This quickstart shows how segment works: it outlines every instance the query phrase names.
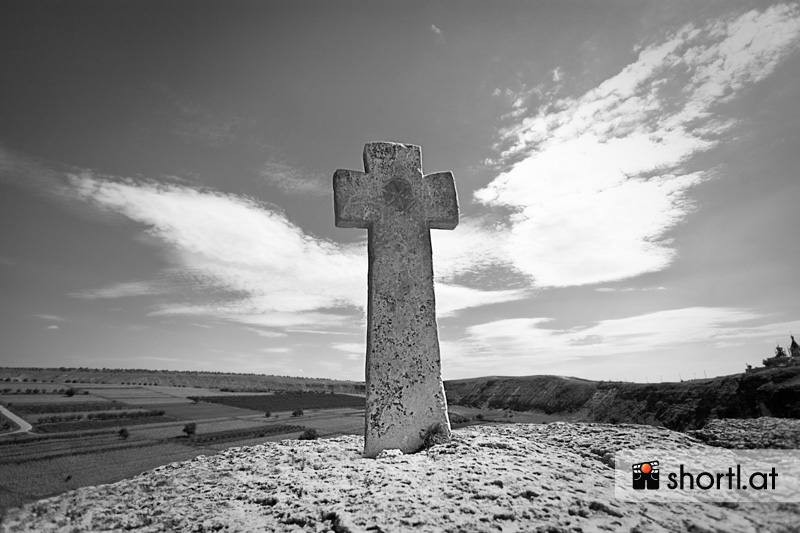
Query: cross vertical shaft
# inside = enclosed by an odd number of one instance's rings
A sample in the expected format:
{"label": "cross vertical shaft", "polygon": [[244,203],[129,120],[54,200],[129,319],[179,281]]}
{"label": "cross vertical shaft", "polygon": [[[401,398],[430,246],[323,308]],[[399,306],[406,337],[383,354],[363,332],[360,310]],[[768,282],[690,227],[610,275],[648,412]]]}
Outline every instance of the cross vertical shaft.
{"label": "cross vertical shaft", "polygon": [[338,227],[363,228],[368,229],[368,299],[367,320],[365,456],[374,457],[385,449],[398,448],[405,452],[418,451],[425,433],[438,425],[441,432],[449,438],[450,428],[442,379],[435,305],[430,228],[452,229],[458,224],[458,206],[453,175],[447,172],[422,176],[419,146],[391,143],[369,143],[364,148],[364,172],[338,169],[333,178],[335,219]]}

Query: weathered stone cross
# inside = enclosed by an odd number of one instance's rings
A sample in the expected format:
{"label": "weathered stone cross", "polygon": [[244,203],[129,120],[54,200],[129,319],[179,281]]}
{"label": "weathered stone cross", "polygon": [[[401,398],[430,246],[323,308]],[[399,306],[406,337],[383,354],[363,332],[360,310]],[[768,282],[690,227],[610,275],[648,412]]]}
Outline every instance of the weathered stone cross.
{"label": "weathered stone cross", "polygon": [[333,178],[335,221],[337,228],[368,228],[368,309],[367,316],[365,457],[375,457],[384,449],[399,449],[407,453],[417,451],[422,445],[425,433],[438,426],[441,435],[449,439],[450,427],[442,380],[433,281],[432,251],[429,229],[454,229],[458,223],[458,206],[454,180],[451,171],[422,176],[420,146],[394,143],[370,143],[365,146],[363,156],[365,172],[338,169]]}

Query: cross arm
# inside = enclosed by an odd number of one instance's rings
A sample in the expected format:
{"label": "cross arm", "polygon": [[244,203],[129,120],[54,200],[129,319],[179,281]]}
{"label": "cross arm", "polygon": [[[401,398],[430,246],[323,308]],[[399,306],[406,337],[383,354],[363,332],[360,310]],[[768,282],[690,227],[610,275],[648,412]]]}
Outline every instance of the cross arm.
{"label": "cross arm", "polygon": [[342,228],[369,228],[375,217],[375,193],[374,189],[375,183],[368,174],[358,171],[338,169],[333,175],[335,226]]}
{"label": "cross arm", "polygon": [[458,225],[459,217],[459,210],[454,178],[452,171],[429,174],[424,177],[424,182],[428,192],[427,221],[430,228],[435,229],[453,229]]}

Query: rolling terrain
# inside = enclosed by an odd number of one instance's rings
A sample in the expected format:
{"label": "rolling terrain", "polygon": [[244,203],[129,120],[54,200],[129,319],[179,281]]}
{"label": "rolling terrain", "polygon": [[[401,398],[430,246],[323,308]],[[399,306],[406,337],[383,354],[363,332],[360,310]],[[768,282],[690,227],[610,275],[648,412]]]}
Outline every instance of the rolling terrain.
{"label": "rolling terrain", "polygon": [[658,425],[680,431],[702,428],[709,419],[732,418],[753,418],[764,416],[783,418],[800,418],[800,366],[759,370],[755,372],[675,383],[644,384],[623,382],[599,382],[558,376],[490,377],[449,381],[445,382],[448,403],[462,405],[519,411],[538,411],[578,421]]}

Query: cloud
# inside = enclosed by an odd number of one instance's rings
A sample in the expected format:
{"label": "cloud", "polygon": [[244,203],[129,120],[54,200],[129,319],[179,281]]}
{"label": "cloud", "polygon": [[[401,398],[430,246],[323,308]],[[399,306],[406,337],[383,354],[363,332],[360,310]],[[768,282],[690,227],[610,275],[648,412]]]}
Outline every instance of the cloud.
{"label": "cloud", "polygon": [[445,40],[443,36],[442,30],[433,24],[431,24],[430,28],[431,32],[435,35],[437,43],[441,44],[445,44]]}
{"label": "cloud", "polygon": [[540,317],[497,320],[467,328],[468,337],[461,342],[458,349],[476,354],[503,354],[510,357],[526,357],[535,364],[569,358],[643,353],[662,348],[671,348],[691,343],[708,343],[714,347],[723,347],[749,339],[772,339],[785,334],[795,323],[771,323],[763,325],[751,325],[756,321],[763,321],[768,317],[746,309],[705,307],[690,307],[663,311],[624,318],[604,320],[592,325],[565,329],[554,328],[552,319]]}
{"label": "cloud", "polygon": [[61,317],[55,315],[45,314],[36,314],[32,316],[46,320],[55,321],[64,321],[65,319]]}
{"label": "cloud", "polygon": [[101,209],[114,211],[145,225],[147,234],[166,244],[176,255],[177,266],[182,269],[184,280],[206,289],[240,297],[211,306],[194,306],[191,302],[162,310],[164,314],[176,313],[201,314],[200,310],[212,307],[222,313],[246,317],[257,313],[273,312],[279,315],[362,303],[362,287],[366,279],[366,262],[361,256],[361,246],[340,247],[328,241],[309,236],[279,213],[248,199],[171,184],[144,183],[131,180],[115,181],[100,179],[88,173],[69,178],[76,194]]}
{"label": "cloud", "polygon": [[86,290],[67,294],[70,296],[83,299],[110,299],[137,296],[155,295],[167,293],[167,288],[162,286],[155,282],[143,281],[134,281],[132,282],[118,283],[105,288]]}
{"label": "cloud", "polygon": [[270,353],[287,353],[291,351],[291,349],[287,347],[274,347],[272,348],[265,348],[260,350],[261,352]]}
{"label": "cloud", "polygon": [[268,183],[279,188],[285,192],[292,194],[298,194],[320,196],[331,196],[332,192],[330,180],[319,174],[309,173],[289,165],[281,161],[272,160],[263,164],[259,173]]}
{"label": "cloud", "polygon": [[462,286],[439,283],[436,287],[436,316],[442,318],[454,316],[457,312],[470,307],[476,307],[523,299],[528,296],[528,292],[524,290],[506,290],[486,291]]}
{"label": "cloud", "polygon": [[[143,225],[148,236],[167,247],[174,265],[166,282],[129,282],[73,294],[83,298],[110,298],[167,293],[175,301],[161,304],[150,314],[154,316],[186,315],[214,317],[261,328],[291,328],[312,326],[319,328],[360,325],[366,304],[367,256],[364,243],[340,245],[309,235],[286,219],[284,214],[253,200],[206,190],[199,190],[181,185],[104,178],[85,172],[68,176],[74,195],[99,209],[123,215]],[[460,286],[454,277],[473,268],[469,260],[460,256],[451,243],[441,246],[440,253],[455,264],[443,267],[443,276],[450,281],[440,289],[439,308],[448,316],[464,308],[521,298],[518,291],[487,291]],[[472,263],[488,265],[497,260],[494,256],[477,254]],[[467,240],[475,238],[475,231],[464,233]]]}
{"label": "cloud", "polygon": [[287,335],[286,333],[268,330],[258,328],[244,327],[245,330],[253,332],[262,337],[269,338],[275,338],[286,337]]}
{"label": "cloud", "polygon": [[623,279],[666,268],[676,255],[666,234],[694,208],[689,193],[692,187],[709,178],[709,171],[686,173],[681,167],[694,155],[719,144],[720,135],[734,126],[733,120],[718,113],[717,103],[733,100],[753,84],[769,76],[800,43],[800,7],[779,4],[762,12],[753,11],[732,19],[712,22],[703,27],[686,25],[659,43],[642,48],[636,61],[583,96],[558,100],[540,108],[538,113],[501,130],[498,149],[507,169],[473,196],[487,206],[511,209],[502,245],[516,270],[533,277],[537,285],[553,287],[588,284]]}
{"label": "cloud", "polygon": [[214,112],[199,104],[181,97],[165,86],[155,86],[155,90],[166,98],[180,115],[172,122],[172,133],[187,143],[196,143],[217,148],[227,146],[236,141],[242,132],[253,127],[255,123],[254,119],[241,117],[229,114]]}
{"label": "cloud", "polygon": [[624,292],[645,291],[666,290],[667,287],[659,286],[657,287],[649,287],[637,288],[631,287],[623,288],[619,289],[610,287],[599,287],[594,289],[594,291],[599,292]]}
{"label": "cloud", "polygon": [[60,329],[59,326],[55,325],[50,325],[49,327],[48,325],[46,329],[51,330],[56,330]]}
{"label": "cloud", "polygon": [[366,356],[366,342],[355,342],[351,343],[335,343],[330,346],[337,350],[345,352],[347,359],[354,360],[365,360]]}

